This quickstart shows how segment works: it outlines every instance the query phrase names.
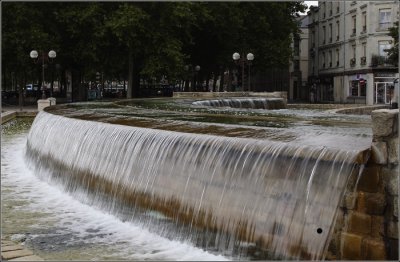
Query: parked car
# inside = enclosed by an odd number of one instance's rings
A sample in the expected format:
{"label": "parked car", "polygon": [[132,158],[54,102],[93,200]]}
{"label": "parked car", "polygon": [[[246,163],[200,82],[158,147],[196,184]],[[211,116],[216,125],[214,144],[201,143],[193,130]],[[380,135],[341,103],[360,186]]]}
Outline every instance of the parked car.
{"label": "parked car", "polygon": [[26,86],[26,90],[29,91],[35,91],[39,90],[39,85],[37,84],[27,84]]}

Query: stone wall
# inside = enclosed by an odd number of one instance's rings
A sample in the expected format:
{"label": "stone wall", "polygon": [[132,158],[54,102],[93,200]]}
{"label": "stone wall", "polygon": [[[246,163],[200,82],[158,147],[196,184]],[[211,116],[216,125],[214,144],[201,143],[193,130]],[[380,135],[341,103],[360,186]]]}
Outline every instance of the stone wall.
{"label": "stone wall", "polygon": [[327,259],[354,260],[398,260],[398,241],[399,237],[398,230],[398,181],[399,177],[398,162],[399,157],[398,124],[398,110],[381,109],[373,111],[371,115],[372,119],[373,139],[371,149],[371,155],[359,179],[356,173],[349,183],[347,192],[344,196],[338,215],[336,223],[327,254]]}
{"label": "stone wall", "polygon": [[3,124],[18,117],[35,117],[37,113],[38,112],[20,111],[8,111],[1,113],[0,121],[2,125]]}

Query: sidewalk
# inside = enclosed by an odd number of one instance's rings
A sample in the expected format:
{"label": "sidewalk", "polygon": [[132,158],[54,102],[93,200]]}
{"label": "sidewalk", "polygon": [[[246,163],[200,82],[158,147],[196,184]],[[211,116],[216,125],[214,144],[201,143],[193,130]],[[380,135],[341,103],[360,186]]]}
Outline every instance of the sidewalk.
{"label": "sidewalk", "polygon": [[1,260],[4,261],[45,261],[40,256],[34,255],[32,251],[28,250],[21,245],[8,240],[3,240],[2,238],[1,243]]}

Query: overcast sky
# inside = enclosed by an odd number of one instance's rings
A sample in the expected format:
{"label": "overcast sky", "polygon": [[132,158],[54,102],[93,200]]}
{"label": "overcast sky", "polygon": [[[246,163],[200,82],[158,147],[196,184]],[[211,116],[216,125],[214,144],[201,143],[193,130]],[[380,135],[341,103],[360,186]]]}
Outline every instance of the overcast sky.
{"label": "overcast sky", "polygon": [[310,5],[318,6],[318,1],[305,1],[305,4],[307,4],[307,6],[312,6]]}
{"label": "overcast sky", "polygon": [[[316,6],[318,6],[318,1],[304,1],[307,6],[310,7],[311,5]],[[304,13],[299,13],[302,15],[306,15],[309,10],[308,8]]]}

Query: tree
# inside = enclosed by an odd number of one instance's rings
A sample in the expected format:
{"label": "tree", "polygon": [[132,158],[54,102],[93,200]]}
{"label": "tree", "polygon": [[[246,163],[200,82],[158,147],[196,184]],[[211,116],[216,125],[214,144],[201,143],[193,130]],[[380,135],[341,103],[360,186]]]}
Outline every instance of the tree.
{"label": "tree", "polygon": [[205,79],[209,79],[213,74],[215,79],[226,69],[234,66],[231,56],[233,52],[253,52],[256,57],[253,68],[260,70],[267,68],[287,66],[291,54],[290,45],[290,35],[297,30],[294,14],[305,7],[299,2],[185,2],[13,2],[7,2],[3,4],[2,44],[3,48],[3,83],[10,82],[5,80],[12,73],[29,75],[34,73],[33,66],[28,55],[31,49],[48,50],[53,49],[57,51],[57,63],[61,63],[63,70],[72,71],[74,100],[84,100],[85,89],[81,83],[95,77],[96,72],[101,72],[109,78],[122,77],[129,80],[128,98],[139,95],[140,79],[157,79],[166,78],[171,81],[182,77],[185,64],[201,65],[201,72]]}
{"label": "tree", "polygon": [[399,56],[399,23],[398,21],[394,23],[394,27],[389,28],[389,36],[393,37],[394,43],[393,47],[387,50],[389,58],[392,64],[398,66]]}
{"label": "tree", "polygon": [[28,79],[35,75],[39,76],[39,84],[43,81],[40,73],[41,67],[35,66],[32,60],[29,56],[30,51],[34,49],[39,50],[47,50],[49,43],[55,40],[55,36],[46,32],[47,23],[42,21],[43,15],[42,11],[31,7],[30,3],[21,3],[17,4],[10,2],[2,3],[2,80],[4,89],[17,88],[19,93],[20,105],[22,105],[22,92],[23,88],[26,84]]}
{"label": "tree", "polygon": [[192,15],[190,7],[194,4],[189,2],[143,2],[139,3],[135,2],[121,3],[118,8],[110,17],[106,24],[122,43],[124,44],[128,54],[129,67],[128,74],[128,98],[138,95],[141,77],[154,77],[159,79],[165,75],[172,79],[178,76],[183,67],[183,60],[185,55],[182,51],[183,40],[187,37],[188,27],[192,21]]}

